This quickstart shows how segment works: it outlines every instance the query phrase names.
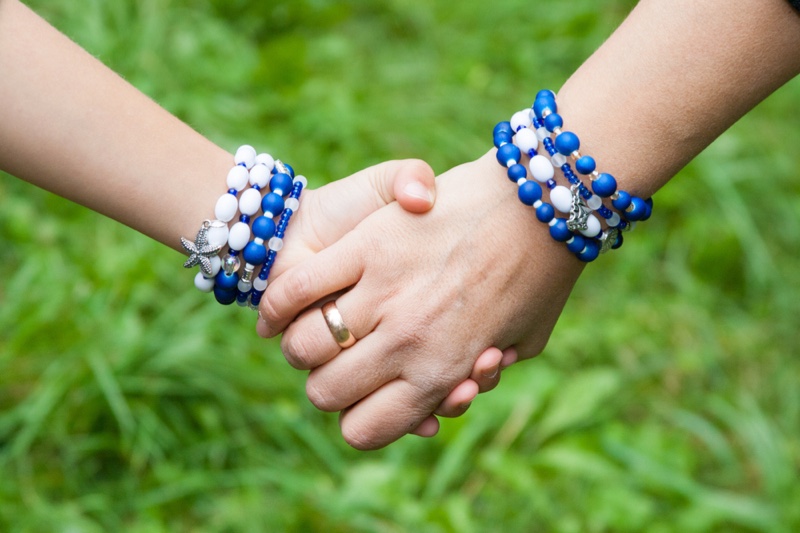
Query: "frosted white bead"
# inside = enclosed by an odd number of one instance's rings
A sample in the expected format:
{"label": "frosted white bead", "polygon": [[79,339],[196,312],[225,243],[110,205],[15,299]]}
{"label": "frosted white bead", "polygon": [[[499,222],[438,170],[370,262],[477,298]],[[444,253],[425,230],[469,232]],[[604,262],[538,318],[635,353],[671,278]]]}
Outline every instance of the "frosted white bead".
{"label": "frosted white bead", "polygon": [[514,142],[524,154],[529,154],[538,147],[539,142],[534,131],[528,128],[526,128],[517,132],[514,138]]}
{"label": "frosted white bead", "polygon": [[527,128],[531,125],[531,121],[529,117],[528,111],[527,109],[514,113],[510,121],[512,129],[516,132],[522,128]]}
{"label": "frosted white bead", "polygon": [[230,194],[225,193],[218,200],[215,207],[215,218],[223,222],[230,222],[234,217],[238,208],[238,201],[236,197]]}
{"label": "frosted white bead", "polygon": [[560,153],[555,153],[551,158],[551,162],[554,167],[558,167],[559,168],[564,165],[567,161],[567,157]]}
{"label": "frosted white bead", "polygon": [[595,210],[599,209],[602,205],[602,200],[598,195],[594,194],[585,202],[590,209]]}
{"label": "frosted white bead", "polygon": [[536,200],[533,204],[532,207],[535,209],[537,209],[544,203],[540,200]]}
{"label": "frosted white bead", "polygon": [[[227,243],[229,231],[228,226],[224,224],[214,225],[208,229],[207,237],[209,245],[214,246],[223,246]],[[231,194],[226,196],[232,196]]]}
{"label": "frosted white bead", "polygon": [[277,252],[281,250],[283,246],[283,241],[281,238],[277,237],[273,237],[269,239],[268,245],[269,249]]}
{"label": "frosted white bead", "polygon": [[517,184],[518,186],[522,186],[524,183],[528,181],[525,177],[522,177],[517,180]]}
{"label": "frosted white bead", "polygon": [[300,204],[298,199],[289,197],[285,202],[285,209],[291,209],[295,213],[298,209]]}
{"label": "frosted white bead", "polygon": [[254,243],[261,245],[263,245],[264,241],[263,239],[259,237],[255,237],[253,240]]}
{"label": "frosted white bead", "polygon": [[250,237],[250,229],[249,225],[242,222],[238,222],[231,227],[228,243],[231,249],[236,250],[241,250],[248,244]]}
{"label": "frosted white bead", "polygon": [[255,149],[249,145],[243,145],[238,148],[235,154],[234,159],[237,165],[244,163],[247,169],[251,168],[255,163],[256,158],[257,154]]}
{"label": "frosted white bead", "polygon": [[258,277],[253,280],[253,287],[255,290],[262,291],[266,290],[266,288],[268,284],[267,280],[263,280],[259,277]]}
{"label": "frosted white bead", "polygon": [[261,201],[261,195],[260,191],[251,188],[242,193],[239,202],[239,209],[242,214],[250,216],[254,215],[260,209]]}
{"label": "frosted white bead", "polygon": [[249,292],[252,287],[252,283],[248,282],[244,280],[240,280],[237,285],[238,290],[242,292]]}
{"label": "frosted white bead", "polygon": [[583,235],[589,237],[593,237],[599,233],[601,229],[601,225],[598,219],[594,215],[590,215],[587,219],[587,230],[579,230]]}
{"label": "frosted white bead", "polygon": [[275,162],[273,157],[269,154],[265,153],[261,153],[256,158],[256,163],[264,165],[268,170],[270,173],[274,167]]}
{"label": "frosted white bead", "polygon": [[293,183],[301,183],[303,188],[305,189],[307,187],[308,183],[307,178],[302,175],[298,175],[294,178]]}
{"label": "frosted white bead", "polygon": [[219,271],[221,268],[221,258],[217,255],[218,256],[213,256],[209,258],[209,259],[211,263],[211,270],[210,272],[211,276],[215,276]]}
{"label": "frosted white bead", "polygon": [[195,275],[194,281],[195,287],[199,290],[203,292],[211,292],[213,289],[216,281],[212,278],[205,278],[200,271]]}
{"label": "frosted white bead", "polygon": [[621,219],[618,213],[614,212],[613,212],[611,217],[607,218],[607,222],[610,227],[614,227],[618,226],[621,221]]}
{"label": "frosted white bead", "polygon": [[238,191],[240,191],[245,188],[249,180],[249,171],[245,168],[239,165],[232,167],[228,174],[226,182],[229,189],[233,188]]}
{"label": "frosted white bead", "polygon": [[533,177],[538,181],[543,183],[553,178],[555,171],[549,159],[541,155],[537,155],[532,157],[529,163],[529,168]]}
{"label": "frosted white bead", "polygon": [[249,174],[249,183],[252,185],[256,185],[263,190],[267,185],[269,181],[270,177],[270,171],[265,165],[261,164],[256,164],[250,169]]}
{"label": "frosted white bead", "polygon": [[563,213],[569,213],[571,208],[572,200],[572,193],[566,186],[557,186],[550,191],[550,201],[554,208]]}
{"label": "frosted white bead", "polygon": [[537,128],[536,133],[537,138],[540,142],[544,140],[545,138],[549,137],[549,133],[547,129],[544,127],[539,127],[541,128]]}

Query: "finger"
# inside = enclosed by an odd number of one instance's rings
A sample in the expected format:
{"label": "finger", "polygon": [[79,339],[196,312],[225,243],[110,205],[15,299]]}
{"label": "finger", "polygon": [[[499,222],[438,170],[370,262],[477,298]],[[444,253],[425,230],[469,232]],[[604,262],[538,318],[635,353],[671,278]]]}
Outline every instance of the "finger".
{"label": "finger", "polygon": [[479,386],[473,379],[467,379],[458,385],[450,393],[440,404],[434,414],[445,417],[454,418],[463,415],[467,410],[472,402],[479,393]]}
{"label": "finger", "polygon": [[[408,160],[404,166],[394,175],[393,196],[404,210],[414,213],[424,213],[432,208],[435,200],[435,174],[428,164],[420,160]],[[384,185],[388,185],[387,180],[384,180]]]}
{"label": "finger", "polygon": [[501,369],[505,369],[518,361],[519,357],[516,347],[512,346],[503,351],[503,356],[500,365]]}
{"label": "finger", "polygon": [[496,387],[500,379],[500,367],[504,353],[496,347],[491,347],[482,353],[475,361],[470,378],[478,384],[481,393],[489,391]]}
{"label": "finger", "polygon": [[427,438],[433,437],[438,433],[440,426],[439,422],[436,416],[431,415],[426,419],[415,429],[409,433],[422,437]]}
{"label": "finger", "polygon": [[325,297],[355,284],[363,272],[363,254],[354,252],[355,240],[345,238],[285,272],[274,280],[266,289],[259,306],[259,323],[257,330],[261,336],[270,337],[278,334],[305,309]]}

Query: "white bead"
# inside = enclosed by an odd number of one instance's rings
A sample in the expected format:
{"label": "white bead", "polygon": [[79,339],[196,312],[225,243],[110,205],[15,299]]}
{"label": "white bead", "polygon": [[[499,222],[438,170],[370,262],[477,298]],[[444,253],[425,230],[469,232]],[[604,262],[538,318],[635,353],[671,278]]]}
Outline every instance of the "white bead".
{"label": "white bead", "polygon": [[550,191],[550,201],[554,208],[563,213],[570,213],[572,202],[572,193],[566,186],[557,186]]}
{"label": "white bead", "polygon": [[238,290],[244,293],[249,292],[252,287],[252,283],[244,280],[240,280],[237,285]]}
{"label": "white bead", "polygon": [[564,165],[567,161],[567,157],[560,153],[555,153],[551,158],[551,162],[554,167],[558,167],[559,168]]}
{"label": "white bead", "polygon": [[291,209],[295,213],[298,209],[300,204],[298,199],[289,197],[285,202],[285,209]]}
{"label": "white bead", "polygon": [[269,181],[270,177],[270,171],[265,165],[261,164],[256,164],[249,172],[249,183],[252,185],[256,185],[263,190],[267,185]]}
{"label": "white bead", "polygon": [[594,237],[599,233],[601,229],[601,225],[598,219],[593,215],[589,215],[586,221],[587,225],[587,230],[579,230],[583,235],[589,237]]}
{"label": "white bead", "polygon": [[264,241],[263,239],[259,237],[255,237],[253,240],[254,243],[259,245],[263,245]]}
{"label": "white bead", "polygon": [[531,125],[531,121],[529,117],[528,111],[527,109],[518,112],[513,115],[510,122],[512,129],[516,132],[523,128],[527,128]]}
{"label": "white bead", "polygon": [[612,216],[607,219],[607,222],[610,227],[614,227],[618,226],[621,221],[621,219],[618,213],[614,212],[612,212]]}
{"label": "white bead", "polygon": [[221,268],[221,258],[217,255],[209,258],[211,265],[211,269],[210,273],[212,277],[216,275],[220,270]]}
{"label": "white bead", "polygon": [[547,129],[544,127],[539,127],[541,128],[537,128],[536,133],[537,138],[540,142],[544,140],[545,138],[549,137],[549,133]]}
{"label": "white bead", "polygon": [[[211,246],[224,246],[227,242],[229,232],[227,224],[220,224],[218,225],[213,225],[209,229],[207,234],[208,244]],[[226,196],[232,196],[231,194]]]}
{"label": "white bead", "polygon": [[255,290],[262,291],[266,290],[268,284],[267,280],[263,280],[259,277],[258,277],[253,280],[253,287]]}
{"label": "white bead", "polygon": [[517,184],[518,186],[522,186],[524,183],[528,181],[527,178],[523,177],[522,177],[517,180]]}
{"label": "white bead", "polygon": [[553,178],[555,171],[549,159],[541,155],[537,155],[532,157],[529,163],[529,168],[533,177],[538,181],[543,183]]}
{"label": "white bead", "polygon": [[247,169],[251,168],[255,164],[255,160],[257,155],[256,150],[252,146],[248,145],[243,145],[238,148],[235,154],[234,159],[237,165],[244,163]]}
{"label": "white bead", "polygon": [[598,195],[594,194],[586,201],[586,204],[590,209],[595,210],[599,209],[602,205],[602,200]]}
{"label": "white bead", "polygon": [[532,206],[534,209],[538,209],[544,203],[540,200],[536,200]]}
{"label": "white bead", "polygon": [[225,193],[218,200],[215,207],[215,218],[226,223],[233,219],[238,209],[238,200],[234,195]]}
{"label": "white bead", "polygon": [[298,175],[294,178],[293,183],[301,183],[304,190],[307,187],[308,183],[307,178],[302,175]]}
{"label": "white bead", "polygon": [[528,128],[526,128],[517,132],[514,138],[514,142],[519,148],[523,154],[530,155],[531,151],[536,149],[538,146],[538,140],[534,131]]}
{"label": "white bead", "polygon": [[273,157],[269,154],[265,153],[261,153],[256,158],[256,164],[262,164],[267,168],[270,173],[274,167],[275,162]]}
{"label": "white bead", "polygon": [[229,189],[235,189],[236,191],[240,191],[245,188],[249,180],[249,173],[247,169],[241,166],[235,166],[229,171],[226,182]]}
{"label": "white bead", "polygon": [[215,282],[214,278],[205,278],[200,271],[195,275],[194,281],[195,287],[199,290],[203,292],[210,292],[214,289]]}
{"label": "white bead", "polygon": [[241,250],[248,244],[250,237],[250,228],[248,224],[242,222],[238,222],[231,227],[228,243],[231,249],[236,250]]}
{"label": "white bead", "polygon": [[277,252],[281,250],[283,246],[283,241],[281,238],[277,237],[273,237],[269,239],[268,245],[269,249]]}
{"label": "white bead", "polygon": [[254,215],[260,209],[261,199],[261,195],[260,191],[251,188],[243,192],[239,201],[239,209],[242,214],[250,216]]}

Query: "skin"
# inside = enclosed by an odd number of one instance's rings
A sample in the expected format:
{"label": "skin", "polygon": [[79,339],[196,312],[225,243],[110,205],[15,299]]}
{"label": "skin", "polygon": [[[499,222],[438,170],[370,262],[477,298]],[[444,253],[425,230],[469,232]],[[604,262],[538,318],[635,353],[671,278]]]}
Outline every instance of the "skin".
{"label": "skin", "polygon": [[[22,179],[109,216],[181,252],[179,236],[195,236],[201,222],[210,216],[218,196],[224,192],[224,178],[232,164],[232,155],[177,119],[16,0],[0,0],[0,151],[0,168]],[[303,193],[301,208],[291,224],[291,245],[282,251],[273,271],[277,274],[334,243],[368,215],[394,201],[411,214],[428,211],[435,201],[434,172],[421,160],[386,162],[319,189]],[[462,412],[479,390],[490,390],[498,380],[495,349],[479,361],[474,371],[475,380],[466,379],[444,403],[441,412],[453,416]],[[426,436],[434,435],[439,423],[431,415],[416,433]],[[334,213],[325,213],[325,206],[337,205]],[[187,289],[191,287],[191,277],[187,274]]]}
{"label": "skin", "polygon": [[[311,370],[307,383],[308,396],[321,410],[343,411],[340,421],[344,439],[358,449],[380,448],[418,427],[469,374],[484,346],[516,347],[519,358],[529,358],[541,352],[583,266],[562,245],[553,241],[528,207],[521,204],[492,151],[476,160],[439,175],[437,205],[423,216],[412,217],[393,204],[375,212],[335,244],[278,277],[262,299],[259,333],[267,337],[283,332],[282,346],[291,365]],[[565,119],[565,130],[578,132],[582,141],[581,153],[594,155],[602,171],[613,173],[621,188],[644,198],[654,193],[731,124],[800,71],[800,19],[784,0],[742,0],[733,8],[724,0],[642,0],[612,36],[580,67],[558,92],[559,111]],[[339,310],[359,342],[344,351],[329,339],[321,314],[308,306],[335,295]],[[530,88],[531,99],[538,88]]]}

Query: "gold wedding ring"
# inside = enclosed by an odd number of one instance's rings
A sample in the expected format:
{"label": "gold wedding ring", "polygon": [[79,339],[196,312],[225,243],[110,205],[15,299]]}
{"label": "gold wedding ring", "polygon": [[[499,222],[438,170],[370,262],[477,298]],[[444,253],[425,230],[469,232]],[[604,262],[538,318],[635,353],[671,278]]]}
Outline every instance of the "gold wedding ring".
{"label": "gold wedding ring", "polygon": [[321,309],[327,325],[336,343],[343,348],[348,348],[354,345],[356,340],[349,330],[345,325],[341,315],[334,301],[329,301],[323,305]]}

